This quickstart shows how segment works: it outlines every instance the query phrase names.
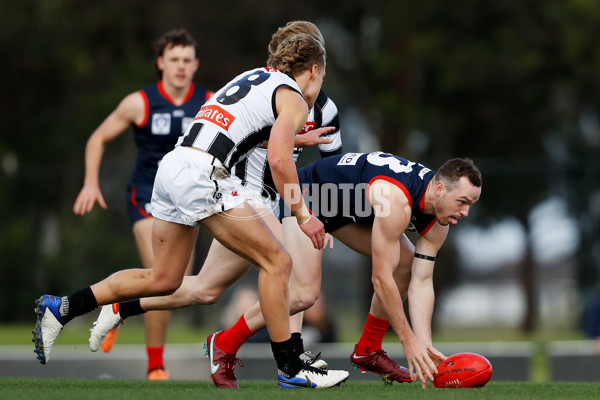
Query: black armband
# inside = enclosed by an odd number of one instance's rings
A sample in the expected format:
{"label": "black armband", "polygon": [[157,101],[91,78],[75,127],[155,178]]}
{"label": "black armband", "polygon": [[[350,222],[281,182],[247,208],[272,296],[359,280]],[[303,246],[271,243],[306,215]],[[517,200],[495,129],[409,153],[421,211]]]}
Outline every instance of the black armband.
{"label": "black armband", "polygon": [[436,258],[437,257],[434,257],[418,253],[415,253],[414,256],[415,258],[419,258],[425,260],[434,262]]}

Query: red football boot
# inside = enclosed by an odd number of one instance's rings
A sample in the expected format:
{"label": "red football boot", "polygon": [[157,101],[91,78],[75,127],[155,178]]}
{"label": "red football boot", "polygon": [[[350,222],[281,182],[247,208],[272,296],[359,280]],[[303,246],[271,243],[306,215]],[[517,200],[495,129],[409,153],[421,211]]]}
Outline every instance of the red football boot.
{"label": "red football boot", "polygon": [[383,349],[374,352],[364,353],[357,352],[356,345],[354,351],[350,357],[350,360],[356,369],[360,369],[364,373],[367,371],[373,372],[380,375],[386,384],[392,384],[394,380],[401,383],[404,382],[412,382],[409,369],[400,366],[388,356]]}
{"label": "red football boot", "polygon": [[238,389],[237,377],[235,376],[234,369],[236,363],[243,367],[244,365],[243,361],[235,356],[235,354],[226,353],[217,347],[215,343],[215,339],[222,331],[210,334],[207,338],[204,347],[206,350],[206,355],[210,360],[211,377],[215,386],[222,388],[233,388]]}

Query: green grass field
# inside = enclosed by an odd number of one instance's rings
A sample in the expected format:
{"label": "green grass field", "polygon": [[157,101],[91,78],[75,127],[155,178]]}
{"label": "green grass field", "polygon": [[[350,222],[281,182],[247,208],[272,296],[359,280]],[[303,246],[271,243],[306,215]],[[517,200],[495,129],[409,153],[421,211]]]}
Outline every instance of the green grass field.
{"label": "green grass field", "polygon": [[[438,333],[434,335],[434,342],[455,341],[485,341],[490,340],[513,341],[531,341],[537,343],[541,350],[548,340],[576,340],[584,338],[579,332],[538,332],[534,334],[524,334],[520,332],[496,330],[481,331],[473,330],[466,332],[452,332]],[[168,343],[203,343],[208,334],[212,332],[211,327],[196,327],[174,320],[169,329]],[[31,332],[34,322],[32,317],[32,324],[0,324],[0,345],[31,345]],[[83,318],[69,325],[61,334],[59,344],[71,344],[75,345],[86,344],[89,336],[89,329],[96,315],[92,317]],[[143,319],[139,318],[128,322],[119,334],[119,344],[141,344],[145,342]],[[544,383],[550,381],[549,362],[545,353],[541,351],[533,356],[529,378],[531,382]],[[346,336],[345,341],[351,342],[357,338]],[[394,337],[390,335],[391,341]]]}
{"label": "green grass field", "polygon": [[518,400],[555,399],[591,399],[598,398],[600,391],[600,383],[526,383],[492,382],[482,389],[422,389],[418,384],[385,386],[380,382],[348,382],[339,387],[319,390],[283,390],[278,388],[274,381],[242,381],[240,390],[226,390],[215,388],[210,381],[183,381],[153,382],[133,380],[109,380],[0,378],[0,398],[13,400],[28,399],[36,400],[95,399],[116,399],[137,400],[166,399],[202,399],[207,398],[257,400],[301,399],[326,400],[337,399],[412,399],[481,399],[485,400],[504,399]]}

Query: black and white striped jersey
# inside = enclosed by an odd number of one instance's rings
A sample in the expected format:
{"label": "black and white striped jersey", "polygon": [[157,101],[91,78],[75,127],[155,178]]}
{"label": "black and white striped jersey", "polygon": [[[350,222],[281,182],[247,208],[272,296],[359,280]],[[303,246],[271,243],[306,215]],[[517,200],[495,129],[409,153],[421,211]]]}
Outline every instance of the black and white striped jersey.
{"label": "black and white striped jersey", "polygon": [[[233,169],[233,173],[242,180],[242,184],[255,192],[259,193],[265,198],[271,200],[277,200],[277,194],[267,159],[267,150],[263,148],[257,148],[252,151],[248,157],[238,163]],[[304,129],[298,133],[300,135],[321,127],[326,127],[333,126],[336,128],[331,132],[326,136],[332,139],[331,143],[318,145],[322,157],[341,154],[342,150],[342,142],[340,132],[340,126],[337,107],[333,101],[321,90],[313,107],[309,112],[307,122]],[[302,152],[302,148],[296,148],[294,151],[294,159],[296,162]]]}
{"label": "black and white striped jersey", "polygon": [[219,159],[225,168],[231,171],[234,166],[248,155],[254,149],[268,141],[271,129],[277,115],[275,100],[275,94],[278,88],[286,86],[302,94],[299,87],[293,78],[273,68],[256,68],[239,75],[218,91],[202,106],[194,119],[178,142],[177,146],[190,146],[207,152]]}

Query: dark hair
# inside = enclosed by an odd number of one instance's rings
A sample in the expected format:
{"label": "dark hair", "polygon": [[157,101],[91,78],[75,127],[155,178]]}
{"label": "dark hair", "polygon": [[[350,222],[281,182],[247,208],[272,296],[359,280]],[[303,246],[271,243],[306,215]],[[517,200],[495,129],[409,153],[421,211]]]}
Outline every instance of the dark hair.
{"label": "dark hair", "polygon": [[437,171],[434,178],[438,181],[443,181],[448,190],[452,190],[454,186],[461,177],[466,177],[473,186],[478,187],[482,187],[482,177],[480,172],[471,159],[465,158],[454,158],[444,163]]}
{"label": "dark hair", "polygon": [[325,49],[322,43],[311,36],[307,34],[295,34],[283,40],[278,46],[274,53],[270,54],[267,63],[268,66],[293,75],[309,69],[315,64],[322,68],[325,68],[325,60],[326,56]]}
{"label": "dark hair", "polygon": [[169,31],[156,40],[153,45],[155,53],[155,66],[160,79],[162,76],[162,72],[156,63],[156,59],[164,55],[164,51],[175,46],[193,46],[195,53],[195,57],[198,58],[198,48],[197,43],[193,36],[185,29],[176,29]]}

